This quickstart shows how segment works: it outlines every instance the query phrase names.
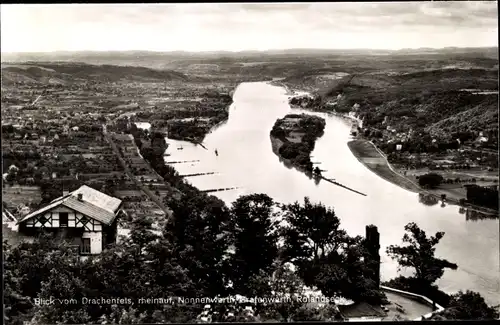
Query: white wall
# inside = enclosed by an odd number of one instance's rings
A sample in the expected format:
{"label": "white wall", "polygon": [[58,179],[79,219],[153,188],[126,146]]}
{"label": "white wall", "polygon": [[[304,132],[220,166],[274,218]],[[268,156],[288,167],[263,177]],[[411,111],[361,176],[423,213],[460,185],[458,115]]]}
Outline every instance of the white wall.
{"label": "white wall", "polygon": [[[41,226],[56,228],[60,227],[59,221],[60,223],[59,213],[63,212],[68,213],[68,228],[72,228],[76,227],[79,220],[84,217],[82,214],[63,206],[60,206],[44,213],[44,215],[48,221],[52,213],[52,224],[47,223],[44,225],[42,225],[38,222],[34,222],[36,219],[36,217],[26,221],[26,226],[29,227],[43,227]],[[96,220],[92,220],[94,225],[94,231],[102,231],[102,224]],[[81,228],[80,224],[77,228]],[[88,226],[91,227],[91,225]],[[92,230],[92,228],[89,229]]]}
{"label": "white wall", "polygon": [[102,252],[102,232],[87,232],[87,231],[83,233],[82,238],[90,238],[91,252],[91,254],[98,254]]}

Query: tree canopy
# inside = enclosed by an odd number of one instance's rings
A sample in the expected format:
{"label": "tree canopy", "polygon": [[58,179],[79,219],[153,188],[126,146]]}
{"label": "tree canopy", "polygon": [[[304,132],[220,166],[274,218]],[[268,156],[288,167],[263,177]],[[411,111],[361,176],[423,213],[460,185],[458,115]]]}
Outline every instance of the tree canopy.
{"label": "tree canopy", "polygon": [[387,249],[387,254],[392,258],[396,260],[401,267],[412,267],[415,273],[415,278],[425,285],[431,285],[443,275],[446,268],[456,270],[459,266],[446,260],[435,257],[435,247],[444,236],[445,232],[437,232],[435,236],[427,237],[426,233],[414,223],[410,223],[405,226],[406,232],[403,237],[403,242],[408,244],[404,246],[391,245]]}
{"label": "tree canopy", "polygon": [[434,173],[427,173],[429,174],[421,175],[418,180],[419,184],[419,185],[425,188],[435,188],[439,186],[443,181],[443,177],[441,175]]}
{"label": "tree canopy", "polygon": [[254,194],[252,195],[242,196],[234,202],[231,211],[232,215],[232,234],[234,249],[234,253],[230,258],[230,266],[233,273],[231,277],[235,291],[245,295],[247,294],[248,282],[251,277],[260,273],[261,271],[268,275],[272,273],[273,264],[278,256],[276,225],[273,220],[274,214],[273,209],[275,205],[273,199],[264,194]]}
{"label": "tree canopy", "polygon": [[283,229],[284,243],[282,254],[285,261],[291,261],[298,266],[300,274],[306,285],[318,287],[327,297],[341,296],[356,299],[360,301],[380,302],[384,296],[378,293],[369,262],[364,260],[368,255],[362,237],[350,237],[344,229],[340,228],[340,220],[336,215],[333,209],[327,207],[320,203],[313,203],[306,197],[302,206],[297,202],[283,206],[284,216],[288,225]]}
{"label": "tree canopy", "polygon": [[[4,247],[4,273],[6,308],[4,321],[15,325],[27,321],[33,323],[68,323],[189,322],[208,317],[201,304],[131,304],[140,299],[164,297],[227,297],[236,295],[267,298],[269,303],[255,303],[253,313],[229,303],[218,304],[210,312],[212,321],[268,321],[331,320],[339,316],[334,304],[313,305],[304,302],[309,294],[308,288],[317,289],[327,298],[340,296],[360,302],[379,304],[385,299],[376,284],[372,264],[378,262],[370,258],[363,237],[350,237],[342,227],[333,209],[305,198],[303,203],[278,204],[265,194],[253,194],[240,197],[229,208],[215,197],[186,194],[182,198],[171,201],[172,217],[161,231],[153,231],[153,218],[135,217],[131,222],[131,235],[89,260],[81,260],[68,244],[43,236],[30,243]],[[434,257],[434,247],[443,236],[441,232],[430,238],[414,224],[409,224],[403,241],[409,246],[391,246],[388,253],[402,265],[416,269],[415,281],[421,286],[429,286],[441,276],[447,267],[454,268],[454,264]],[[489,317],[493,315],[480,296],[472,292],[450,298],[448,317]],[[90,299],[125,298],[125,303],[99,304],[81,304],[83,297]],[[77,303],[35,304],[35,299],[75,299]],[[466,307],[468,301],[474,301],[480,313]]]}
{"label": "tree canopy", "polygon": [[483,297],[479,293],[467,290],[466,292],[459,291],[459,292],[451,296],[450,303],[446,309],[432,318],[434,320],[493,320],[498,319],[499,313],[494,308],[487,305]]}

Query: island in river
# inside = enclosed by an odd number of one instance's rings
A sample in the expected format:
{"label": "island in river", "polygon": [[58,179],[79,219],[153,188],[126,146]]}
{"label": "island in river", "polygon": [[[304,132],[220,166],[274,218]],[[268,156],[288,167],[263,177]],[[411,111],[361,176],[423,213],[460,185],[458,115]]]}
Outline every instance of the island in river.
{"label": "island in river", "polygon": [[[331,82],[329,87],[311,82],[308,88],[298,81],[307,79],[297,77],[278,81],[295,93],[300,89],[306,89],[310,92],[289,98],[290,107],[311,111],[348,115],[364,122],[350,132],[356,138],[348,144],[353,154],[370,170],[386,180],[405,189],[483,212],[493,216],[498,215],[498,152],[494,152],[489,146],[497,147],[498,131],[489,127],[496,123],[498,94],[484,91],[480,94],[472,94],[462,87],[465,79],[462,71],[445,71],[414,75],[412,88],[397,82],[398,78],[410,78],[373,74],[353,74]],[[455,84],[446,82],[443,89],[435,89],[419,79],[425,78],[435,82],[443,75],[451,74],[460,81]],[[420,180],[427,174],[438,174],[443,178],[435,188],[425,188]],[[489,87],[493,74],[485,71],[485,75],[475,74],[471,77],[484,87]],[[385,82],[392,91],[380,87],[374,81]],[[459,122],[463,125],[455,128],[449,126]],[[433,89],[432,96],[421,95]],[[475,120],[477,115],[481,116],[479,122]],[[438,126],[448,126],[442,130]]]}
{"label": "island in river", "polygon": [[316,139],[323,135],[326,123],[324,119],[320,117],[306,114],[288,114],[283,118],[276,121],[270,133],[273,150],[278,156],[298,169],[310,174],[314,171],[315,175],[320,175],[321,171],[317,166],[314,170],[310,155],[314,148]]}

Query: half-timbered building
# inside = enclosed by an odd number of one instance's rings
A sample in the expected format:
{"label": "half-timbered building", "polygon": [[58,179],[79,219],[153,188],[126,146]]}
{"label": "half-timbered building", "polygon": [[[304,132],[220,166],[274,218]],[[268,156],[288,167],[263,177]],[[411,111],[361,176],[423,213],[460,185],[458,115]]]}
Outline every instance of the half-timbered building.
{"label": "half-timbered building", "polygon": [[116,242],[117,222],[118,217],[121,212],[122,201],[116,198],[107,195],[90,187],[84,185],[78,189],[52,201],[50,204],[27,215],[19,221],[19,232],[31,236],[35,236],[41,232],[48,232],[56,234],[55,238],[68,240],[73,245],[79,248],[80,254],[86,255],[99,254],[108,245]]}

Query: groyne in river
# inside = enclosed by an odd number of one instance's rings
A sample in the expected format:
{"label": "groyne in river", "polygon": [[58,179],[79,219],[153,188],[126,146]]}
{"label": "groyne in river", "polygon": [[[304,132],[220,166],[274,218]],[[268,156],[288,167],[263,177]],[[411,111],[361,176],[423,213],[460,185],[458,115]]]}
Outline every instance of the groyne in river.
{"label": "groyne in river", "polygon": [[361,192],[355,190],[347,186],[341,184],[337,182],[332,179],[327,178],[323,176],[321,176],[321,180],[322,179],[335,185],[339,186],[355,193],[359,194],[363,196],[367,196],[367,195]]}
{"label": "groyne in river", "polygon": [[[264,82],[242,84],[235,90],[228,121],[209,134],[202,143],[206,149],[188,142],[166,139],[170,144],[165,161],[185,162],[171,165],[182,175],[217,173],[187,178],[189,182],[203,191],[221,190],[211,193],[229,204],[241,195],[253,193],[265,193],[282,203],[303,201],[304,196],[309,196],[312,201],[319,201],[334,208],[341,221],[342,227],[353,235],[363,235],[366,224],[378,225],[381,237],[381,278],[385,281],[398,275],[396,263],[385,255],[386,246],[393,244],[400,244],[406,223],[415,222],[429,235],[444,230],[445,236],[437,246],[436,254],[458,264],[459,270],[447,270],[437,284],[443,290],[449,293],[468,289],[480,292],[491,305],[500,304],[500,283],[499,220],[486,219],[474,221],[459,213],[459,206],[424,205],[420,202],[417,194],[405,190],[384,180],[363,166],[352,154],[347,145],[350,138],[350,123],[339,117],[322,113],[312,113],[290,108],[284,89]],[[313,154],[314,160],[320,162],[324,177],[345,185],[367,195],[361,195],[324,181],[315,182],[301,172],[285,166],[272,151],[269,133],[276,119],[293,112],[314,114],[326,118],[325,134],[317,140]],[[181,145],[184,150],[177,150]]]}

